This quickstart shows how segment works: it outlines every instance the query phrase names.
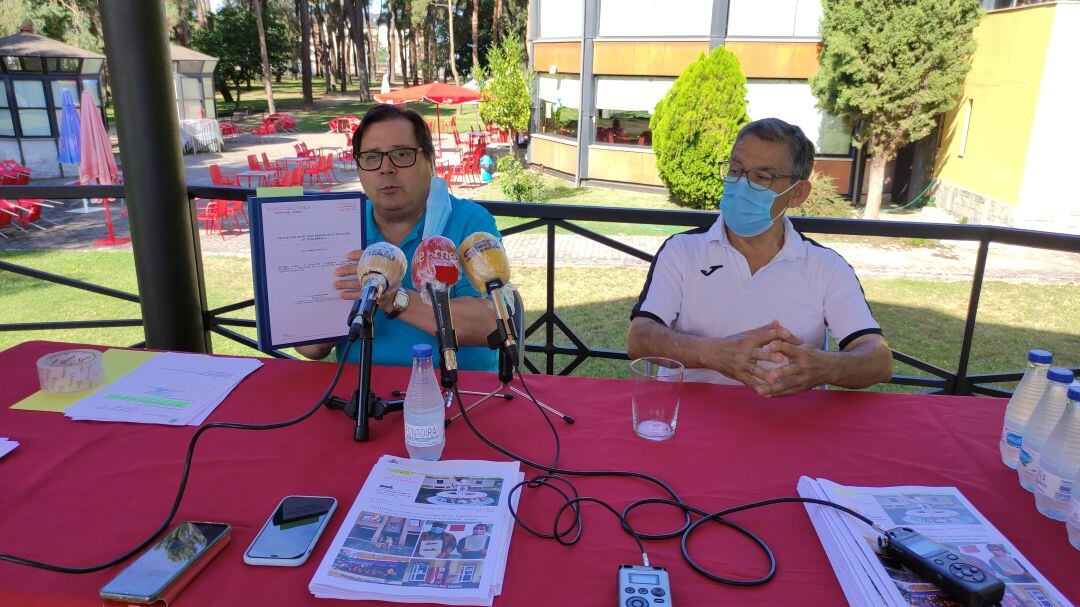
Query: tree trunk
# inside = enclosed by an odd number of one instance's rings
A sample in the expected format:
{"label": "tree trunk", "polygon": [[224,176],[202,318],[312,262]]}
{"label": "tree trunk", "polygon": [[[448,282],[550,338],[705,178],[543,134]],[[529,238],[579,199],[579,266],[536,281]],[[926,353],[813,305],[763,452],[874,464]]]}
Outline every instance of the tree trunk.
{"label": "tree trunk", "polygon": [[478,53],[479,41],[478,35],[479,31],[480,0],[473,0],[472,23],[472,64],[473,74],[477,73],[479,65]]}
{"label": "tree trunk", "polygon": [[[456,65],[454,27],[454,0],[448,0],[448,19],[449,41],[449,61],[454,80],[455,85],[460,86],[460,79]],[[476,30],[474,26],[474,36]]]}
{"label": "tree trunk", "polygon": [[411,78],[413,86],[419,85],[418,62],[418,48],[416,38],[415,26],[409,28],[408,34],[409,52],[409,59]]}
{"label": "tree trunk", "polygon": [[228,86],[226,82],[216,82],[216,90],[222,94],[223,100],[224,102],[229,103],[233,102],[233,99],[231,91]]}
{"label": "tree trunk", "polygon": [[389,80],[393,81],[395,76],[394,72],[395,66],[395,55],[398,48],[398,38],[393,11],[389,11],[387,23],[388,51],[388,61],[387,72]]}
{"label": "tree trunk", "polygon": [[273,96],[270,67],[266,42],[266,38],[263,20],[263,7],[262,0],[252,0],[255,10],[257,30],[259,39],[261,56],[263,67],[263,80],[269,114],[275,114],[276,110]]}
{"label": "tree trunk", "polygon": [[398,23],[397,36],[400,45],[399,60],[401,68],[402,86],[409,86],[409,80],[407,44],[407,37],[404,29],[401,23]]}
{"label": "tree trunk", "polygon": [[330,44],[325,23],[324,15],[319,1],[315,1],[315,11],[318,35],[318,52],[321,59],[321,70],[325,80],[325,93],[328,95],[333,92],[333,78],[332,63],[329,50]]}
{"label": "tree trunk", "polygon": [[502,0],[494,0],[493,17],[492,25],[493,29],[492,38],[492,43],[497,44],[501,39],[502,32],[501,31],[501,25],[503,2]]}
{"label": "tree trunk", "polygon": [[353,39],[357,54],[358,86],[360,94],[359,98],[363,101],[370,101],[370,80],[365,50],[365,25],[363,15],[363,9],[357,5],[356,0],[349,0],[349,11],[351,19],[351,26]]}
{"label": "tree trunk", "polygon": [[880,208],[882,203],[885,168],[890,156],[889,154],[882,152],[873,155],[870,160],[870,169],[868,177],[868,186],[867,201],[863,217],[865,219],[878,219]]}
{"label": "tree trunk", "polygon": [[298,0],[298,9],[300,14],[301,46],[300,54],[301,58],[302,92],[303,97],[302,104],[303,109],[311,109],[313,105],[312,76],[311,67],[311,25],[309,0]]}
{"label": "tree trunk", "polygon": [[349,78],[348,63],[349,52],[345,33],[346,17],[346,0],[339,0],[338,7],[338,26],[337,31],[338,65],[338,73],[341,92],[346,92]]}
{"label": "tree trunk", "polygon": [[208,0],[195,0],[196,21],[201,29],[205,29],[208,24],[208,17],[211,13],[211,11]]}
{"label": "tree trunk", "polygon": [[377,70],[377,58],[379,50],[378,26],[378,22],[372,27],[370,8],[369,4],[361,2],[359,6],[361,7],[361,15],[364,25],[364,30],[367,36],[366,58],[368,70],[369,83],[375,77]]}

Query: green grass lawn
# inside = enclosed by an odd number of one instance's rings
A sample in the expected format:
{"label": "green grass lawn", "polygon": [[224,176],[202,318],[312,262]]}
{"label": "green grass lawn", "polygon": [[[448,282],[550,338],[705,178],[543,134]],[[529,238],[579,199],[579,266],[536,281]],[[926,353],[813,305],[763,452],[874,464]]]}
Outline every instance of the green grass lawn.
{"label": "green grass lawn", "polygon": [[[1045,285],[986,282],[984,288],[970,366],[970,372],[1000,372],[1021,369],[1027,348],[1040,347],[1056,352],[1058,363],[1076,366],[1080,355],[1080,329],[1074,321],[1080,314],[1080,303],[1075,296],[1075,285]],[[863,279],[868,299],[889,343],[898,350],[952,371],[958,359],[970,284],[966,282],[940,282],[899,279]],[[556,270],[556,312],[590,348],[624,350],[629,314],[645,278],[645,269],[619,269],[561,268]],[[138,305],[6,273],[0,273],[0,323],[121,318],[138,318]],[[131,292],[137,291],[131,254],[102,252],[49,252],[20,254],[0,254],[2,260]],[[204,259],[209,306],[214,307],[252,297],[249,261],[240,258],[211,256]],[[0,332],[0,350],[27,340],[37,339],[127,346],[143,340],[141,328]],[[545,299],[544,268],[518,268],[513,278],[522,290],[528,323],[542,314]],[[626,377],[627,362],[595,360],[584,363],[575,373],[579,375]],[[257,356],[254,350],[214,335],[214,352]],[[254,318],[251,308],[232,314],[239,318]],[[542,330],[528,340],[534,344],[544,341]],[[557,330],[555,343],[571,345]],[[913,371],[897,364],[897,373],[908,374]],[[570,359],[556,361],[556,372]],[[542,358],[531,356],[542,370]],[[239,330],[252,337],[254,330]]]}

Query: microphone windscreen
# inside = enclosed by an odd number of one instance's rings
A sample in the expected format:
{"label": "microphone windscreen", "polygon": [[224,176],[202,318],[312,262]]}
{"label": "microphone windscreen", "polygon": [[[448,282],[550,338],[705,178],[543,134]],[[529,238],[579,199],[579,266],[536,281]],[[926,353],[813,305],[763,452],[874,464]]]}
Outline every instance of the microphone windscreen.
{"label": "microphone windscreen", "polygon": [[503,285],[509,284],[511,275],[508,257],[501,241],[491,234],[484,232],[476,232],[464,239],[459,249],[461,261],[470,283],[481,293],[486,292],[486,286],[489,281],[497,280]]}
{"label": "microphone windscreen", "polygon": [[428,283],[440,283],[448,287],[456,284],[460,276],[460,272],[456,247],[450,239],[442,236],[434,236],[423,239],[419,244],[413,257],[411,270],[414,286],[421,294],[425,294]]}
{"label": "microphone windscreen", "polygon": [[371,245],[365,249],[357,265],[357,275],[362,284],[370,274],[380,274],[387,280],[387,291],[394,291],[398,289],[405,274],[407,265],[407,260],[402,250],[396,246],[386,242],[379,242]]}

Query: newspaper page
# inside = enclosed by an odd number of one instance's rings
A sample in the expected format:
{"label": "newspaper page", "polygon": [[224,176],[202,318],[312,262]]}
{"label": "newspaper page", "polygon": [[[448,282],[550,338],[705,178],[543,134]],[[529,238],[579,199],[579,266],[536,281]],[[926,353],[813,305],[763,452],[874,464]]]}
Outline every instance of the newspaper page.
{"label": "newspaper page", "polygon": [[378,598],[389,601],[489,605],[500,592],[513,525],[507,503],[510,488],[525,478],[518,464],[459,460],[428,462],[384,455],[372,470],[308,587],[319,598]]}
{"label": "newspaper page", "polygon": [[[813,480],[803,476],[799,483],[799,494],[828,500],[852,508],[887,529],[899,526],[909,527],[938,541],[1002,580],[1006,585],[1006,593],[1001,605],[1005,607],[1066,607],[1072,604],[954,487],[854,487],[840,485],[825,479]],[[927,582],[877,549],[877,533],[860,521],[829,507],[806,504],[834,567],[840,562],[847,564],[848,571],[838,575],[850,602],[860,604],[939,607],[957,605],[934,585]],[[845,578],[859,589],[848,589]],[[861,595],[862,601],[851,600]]]}

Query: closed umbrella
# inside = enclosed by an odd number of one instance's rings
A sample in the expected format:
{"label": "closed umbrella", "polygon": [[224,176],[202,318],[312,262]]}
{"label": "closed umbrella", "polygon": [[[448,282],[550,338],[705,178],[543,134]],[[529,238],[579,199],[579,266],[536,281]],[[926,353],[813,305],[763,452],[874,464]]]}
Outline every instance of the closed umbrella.
{"label": "closed umbrella", "polygon": [[80,141],[80,119],[69,90],[65,88],[62,93],[62,106],[60,126],[60,135],[58,161],[62,163],[69,164],[78,164],[81,158]]}
{"label": "closed umbrella", "polygon": [[[81,97],[80,109],[81,125],[80,133],[81,145],[80,181],[85,185],[93,184],[106,185],[114,184],[119,174],[112,151],[112,145],[101,118],[100,113],[89,91],[84,90]],[[129,243],[131,238],[116,239],[107,197],[101,200],[104,205],[109,236],[94,242],[95,247]]]}

